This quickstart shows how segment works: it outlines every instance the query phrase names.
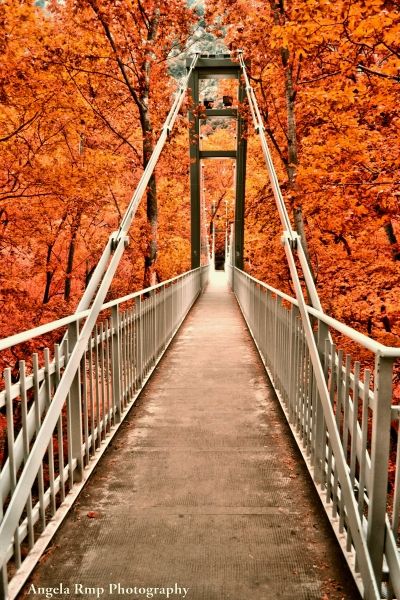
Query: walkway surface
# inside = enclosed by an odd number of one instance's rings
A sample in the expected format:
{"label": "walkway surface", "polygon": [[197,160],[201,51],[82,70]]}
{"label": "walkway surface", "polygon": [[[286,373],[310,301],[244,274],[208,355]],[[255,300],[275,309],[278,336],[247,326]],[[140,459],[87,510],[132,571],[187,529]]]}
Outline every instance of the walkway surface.
{"label": "walkway surface", "polygon": [[186,598],[190,600],[264,600],[359,599],[358,594],[271,387],[233,295],[227,288],[223,273],[217,273],[205,293],[196,304],[94,473],[20,597],[37,599],[46,597],[40,587],[53,589],[53,598]]}

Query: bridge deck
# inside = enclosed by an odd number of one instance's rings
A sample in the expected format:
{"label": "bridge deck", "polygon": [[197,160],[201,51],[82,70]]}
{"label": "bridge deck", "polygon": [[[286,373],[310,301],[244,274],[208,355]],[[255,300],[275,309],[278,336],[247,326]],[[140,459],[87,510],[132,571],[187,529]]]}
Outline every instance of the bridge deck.
{"label": "bridge deck", "polygon": [[[175,588],[169,598],[184,598],[183,588],[190,588],[185,597],[191,600],[356,599],[358,594],[290,433],[232,293],[228,292],[223,273],[217,273],[205,293],[197,303],[75,505],[25,589],[26,598],[44,598],[37,587],[69,587],[71,592],[53,596],[60,598],[96,598],[96,589],[83,591],[85,587],[104,589],[103,598],[146,598],[145,590],[129,588]],[[154,598],[167,597],[153,589]]]}

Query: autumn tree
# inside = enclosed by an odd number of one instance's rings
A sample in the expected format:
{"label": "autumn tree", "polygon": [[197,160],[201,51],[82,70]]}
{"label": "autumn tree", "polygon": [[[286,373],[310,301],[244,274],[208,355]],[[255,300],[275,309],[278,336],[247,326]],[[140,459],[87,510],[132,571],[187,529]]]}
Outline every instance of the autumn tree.
{"label": "autumn tree", "polygon": [[[0,74],[1,165],[0,170],[0,237],[2,293],[3,320],[0,327],[3,336],[68,313],[75,306],[88,281],[110,233],[116,228],[152,150],[153,141],[167,113],[176,85],[168,74],[170,50],[176,55],[190,29],[194,13],[186,9],[185,3],[126,2],[121,4],[84,2],[48,3],[45,11],[33,2],[7,0],[0,5],[0,21],[3,59]],[[158,278],[167,278],[184,270],[188,257],[188,221],[187,132],[180,117],[180,131],[171,137],[170,159],[166,152],[158,168],[162,210],[158,233],[165,253],[172,249],[165,240],[172,221],[175,225],[173,236],[177,250],[174,261],[162,260],[157,270]],[[155,271],[154,262],[157,237],[157,209],[155,179],[147,192],[147,206],[140,206],[131,233],[131,241],[109,294],[122,295],[141,287]]]}
{"label": "autumn tree", "polygon": [[[63,63],[71,78],[88,104],[120,139],[126,144],[134,145],[136,153],[140,151],[143,168],[147,166],[154,147],[155,135],[159,130],[170,104],[174,83],[168,75],[168,58],[173,50],[183,46],[190,33],[195,14],[187,8],[184,1],[127,1],[116,3],[111,1],[82,0],[57,7],[64,24],[63,30],[65,37]],[[148,244],[145,255],[145,269],[144,282],[145,286],[155,281],[154,267],[157,255],[157,201],[156,178],[152,176],[148,186],[146,207],[148,226]],[[141,149],[131,142],[129,130],[123,120],[119,123],[117,117],[110,112],[110,95],[119,98],[129,122],[139,119],[142,137]]]}
{"label": "autumn tree", "polygon": [[[286,199],[294,211],[294,223],[300,234],[304,230],[317,283],[324,305],[334,315],[387,341],[393,341],[393,332],[398,331],[398,313],[393,290],[399,284],[398,253],[398,153],[393,152],[398,134],[399,114],[398,104],[399,34],[399,11],[396,3],[380,0],[376,2],[347,1],[331,3],[317,0],[305,3],[280,1],[243,3],[238,0],[230,1],[222,17],[215,2],[211,0],[207,3],[210,20],[232,49],[243,48],[247,58],[251,59],[251,74]],[[272,208],[269,189],[250,170],[247,203],[258,216],[248,215],[254,226],[252,237],[277,240],[280,228],[268,222],[264,231],[254,234],[254,229],[267,220],[263,215]],[[254,254],[252,263],[254,274],[265,277],[270,270],[262,256]],[[284,262],[272,260],[278,280],[285,285],[288,280]],[[274,242],[275,254],[279,255],[278,242]],[[255,253],[247,243],[247,253]]]}

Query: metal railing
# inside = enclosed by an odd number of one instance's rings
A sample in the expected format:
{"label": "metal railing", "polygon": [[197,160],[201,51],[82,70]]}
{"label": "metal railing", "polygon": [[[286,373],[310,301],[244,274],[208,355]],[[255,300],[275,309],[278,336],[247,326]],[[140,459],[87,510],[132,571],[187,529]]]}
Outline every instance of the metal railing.
{"label": "metal railing", "polygon": [[[19,372],[16,378],[9,367],[4,370],[5,389],[0,392],[0,407],[6,410],[7,428],[6,451],[0,476],[0,513],[3,531],[7,529],[7,519],[14,520],[15,491],[18,484],[25,508],[5,547],[1,574],[0,597],[14,598],[74,499],[154,368],[207,281],[209,267],[201,267],[163,283],[104,304],[81,359],[80,364],[65,403],[60,410],[51,402],[71,355],[70,348],[75,344],[88,312],[84,311],[60,321],[52,323],[2,341],[2,350],[50,331],[59,331],[60,344],[55,344],[53,351],[45,347],[41,356],[36,353],[31,356],[28,369],[25,359],[19,362]],[[32,485],[22,482],[26,472],[21,473],[32,452],[44,454]],[[46,419],[56,409],[55,423],[48,442],[41,449],[39,435]],[[69,326],[66,334],[59,330],[60,324]]]}
{"label": "metal railing", "polygon": [[[302,452],[360,589],[364,598],[400,598],[400,563],[397,545],[400,501],[400,435],[395,450],[391,441],[391,423],[400,419],[399,406],[392,406],[392,382],[394,361],[400,356],[400,349],[386,347],[331,318],[320,311],[308,306],[307,311],[311,319],[318,357],[312,357],[313,346],[308,344],[297,300],[257,280],[236,268],[228,267],[228,273],[240,306],[295,437]],[[366,368],[362,376],[360,362],[339,350],[333,340],[338,333],[374,353],[375,375]],[[313,364],[316,358],[320,362],[329,394],[330,404],[322,403]],[[388,495],[388,472],[395,469],[393,488]],[[371,571],[375,577],[376,591],[369,583]],[[345,493],[349,479],[352,493]],[[335,427],[328,429],[327,423],[333,420]]]}

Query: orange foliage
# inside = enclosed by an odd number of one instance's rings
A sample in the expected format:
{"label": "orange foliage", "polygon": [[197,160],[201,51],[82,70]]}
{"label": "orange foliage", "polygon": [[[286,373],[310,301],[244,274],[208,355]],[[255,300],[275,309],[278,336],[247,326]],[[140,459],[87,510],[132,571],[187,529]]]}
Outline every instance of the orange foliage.
{"label": "orange foliage", "polygon": [[[241,48],[251,61],[251,74],[285,197],[291,209],[301,209],[315,277],[324,308],[333,316],[387,344],[398,345],[400,330],[400,306],[398,300],[400,277],[399,153],[398,148],[400,113],[398,100],[400,59],[400,15],[397,4],[389,0],[324,2],[319,0],[283,2],[229,0],[222,15],[219,1],[209,0],[207,4],[209,21],[232,49]],[[247,186],[247,228],[246,241],[247,269],[259,278],[290,291],[288,273],[279,242],[280,228],[257,141],[250,134]]]}
{"label": "orange foliage", "polygon": [[[34,1],[6,0],[0,4],[0,16],[2,64],[0,70],[0,250],[1,305],[0,336],[6,336],[69,313],[74,309],[112,231],[116,229],[168,110],[177,83],[169,76],[167,58],[172,48],[178,49],[190,30],[193,15],[184,2],[120,2],[85,0],[48,3],[46,10],[36,6]],[[169,278],[189,268],[189,233],[187,131],[181,118],[181,131],[174,134],[169,154],[165,153],[156,173],[160,179],[159,200],[159,221],[157,229],[157,200],[155,196],[155,225],[143,200],[130,233],[131,241],[113,284],[111,295],[122,295],[143,287],[144,260],[149,250],[149,240],[159,243],[157,273],[160,279]]]}

